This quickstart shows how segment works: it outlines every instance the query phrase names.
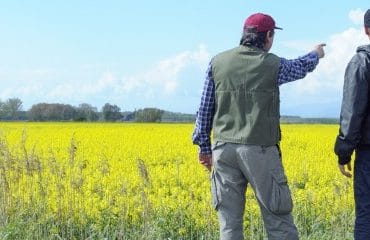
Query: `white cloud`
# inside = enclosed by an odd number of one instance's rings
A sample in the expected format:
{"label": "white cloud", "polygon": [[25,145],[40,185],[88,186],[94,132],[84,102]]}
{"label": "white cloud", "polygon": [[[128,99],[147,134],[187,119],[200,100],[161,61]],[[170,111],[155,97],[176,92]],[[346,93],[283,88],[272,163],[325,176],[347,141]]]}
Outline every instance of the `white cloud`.
{"label": "white cloud", "polygon": [[311,41],[293,40],[289,40],[291,41],[286,41],[282,42],[282,45],[289,49],[301,51],[303,50],[307,51],[311,50],[313,45]]}
{"label": "white cloud", "polygon": [[69,82],[57,85],[47,94],[47,98],[52,99],[80,99],[93,96],[96,94],[102,93],[106,90],[110,90],[114,89],[117,85],[117,79],[114,74],[108,71],[103,73],[101,77],[95,82]]}
{"label": "white cloud", "polygon": [[2,99],[0,100],[4,100],[9,98],[18,97],[22,98],[26,96],[30,96],[41,93],[42,91],[42,87],[37,84],[32,84],[25,86],[11,87],[7,87],[0,92],[1,97]]}
{"label": "white cloud", "polygon": [[[340,105],[342,94],[344,75],[347,64],[354,55],[358,46],[369,44],[369,40],[364,31],[363,26],[355,26],[329,36],[326,42],[325,53],[325,57],[321,59],[319,64],[315,70],[303,79],[293,83],[285,85],[282,89],[282,108],[290,112],[287,114],[299,114],[303,116],[311,116],[315,115],[326,116],[325,114],[329,114],[336,117],[339,115]],[[309,43],[306,41],[293,41],[285,43],[286,46],[303,48],[309,50],[317,43]],[[363,20],[363,12],[359,9],[350,11],[349,15],[352,22],[360,24]]]}
{"label": "white cloud", "polygon": [[173,95],[177,90],[180,83],[181,72],[191,66],[204,70],[210,56],[205,46],[201,45],[193,51],[185,51],[166,59],[162,59],[147,70],[139,74],[127,77],[121,77],[119,73],[113,73],[109,71],[103,72],[97,80],[93,81],[83,78],[79,81],[68,81],[52,86],[41,96],[45,101],[52,102],[81,102],[99,98],[105,101],[113,100],[117,101],[121,101],[125,98],[135,102],[137,98],[154,99],[158,96],[167,95]]}
{"label": "white cloud", "polygon": [[98,93],[103,91],[106,89],[112,88],[116,87],[117,83],[117,79],[115,75],[111,72],[108,71],[108,72],[103,73],[101,77],[97,82],[89,84],[84,86],[84,93],[88,95],[90,95]]}
{"label": "white cloud", "polygon": [[122,78],[120,90],[121,90],[127,93],[134,91],[139,92],[147,97],[157,94],[172,94],[176,91],[179,84],[179,74],[187,67],[193,65],[204,69],[210,57],[205,45],[200,45],[196,51],[185,51],[174,56],[160,61],[147,71],[133,76]]}
{"label": "white cloud", "polygon": [[55,71],[54,69],[50,68],[40,68],[38,69],[29,69],[25,71],[24,70],[24,75],[29,76],[27,77],[33,76],[37,77],[44,76],[48,76],[52,75]]}
{"label": "white cloud", "polygon": [[348,17],[349,15],[350,20],[355,24],[363,24],[364,17],[365,11],[361,10],[363,9],[358,8],[350,11]]}
{"label": "white cloud", "polygon": [[319,64],[313,73],[310,73],[304,80],[297,82],[294,86],[298,93],[308,93],[314,95],[324,89],[329,90],[339,91],[342,89],[344,72],[347,64],[355,53],[357,47],[361,45],[367,44],[368,40],[362,28],[360,29],[350,28],[340,33],[332,35],[329,39],[325,48],[325,57],[321,59]]}

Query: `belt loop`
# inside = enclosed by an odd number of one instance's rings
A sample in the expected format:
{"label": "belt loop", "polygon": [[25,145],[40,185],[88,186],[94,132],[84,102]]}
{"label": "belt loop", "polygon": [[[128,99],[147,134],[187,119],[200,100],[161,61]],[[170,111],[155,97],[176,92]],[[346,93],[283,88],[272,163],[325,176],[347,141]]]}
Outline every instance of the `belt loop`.
{"label": "belt loop", "polygon": [[261,152],[264,154],[266,151],[266,146],[261,146]]}

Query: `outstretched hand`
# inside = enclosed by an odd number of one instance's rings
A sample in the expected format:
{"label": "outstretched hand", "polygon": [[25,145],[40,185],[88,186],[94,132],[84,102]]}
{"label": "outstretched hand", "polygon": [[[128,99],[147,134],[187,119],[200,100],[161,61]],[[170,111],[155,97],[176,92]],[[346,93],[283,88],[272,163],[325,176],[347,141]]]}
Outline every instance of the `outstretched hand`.
{"label": "outstretched hand", "polygon": [[324,47],[327,45],[324,43],[320,43],[322,44],[319,44],[315,46],[313,51],[315,51],[318,55],[319,58],[323,58],[325,56]]}
{"label": "outstretched hand", "polygon": [[199,162],[203,165],[209,170],[207,171],[211,171],[212,165],[212,154],[205,154],[199,153]]}

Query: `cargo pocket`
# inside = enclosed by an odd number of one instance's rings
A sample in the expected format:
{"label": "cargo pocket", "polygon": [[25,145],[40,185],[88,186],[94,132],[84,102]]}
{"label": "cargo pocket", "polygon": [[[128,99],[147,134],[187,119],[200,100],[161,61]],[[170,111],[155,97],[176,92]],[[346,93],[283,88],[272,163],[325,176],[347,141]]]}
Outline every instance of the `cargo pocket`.
{"label": "cargo pocket", "polygon": [[211,190],[212,204],[215,210],[218,210],[221,200],[220,197],[220,192],[219,187],[216,180],[216,172],[213,170],[211,174]]}
{"label": "cargo pocket", "polygon": [[293,205],[291,195],[291,193],[287,183],[287,179],[283,171],[279,170],[273,170],[271,171],[272,177],[272,185],[270,203],[270,211],[274,213],[275,214],[287,214],[291,212],[292,210]]}

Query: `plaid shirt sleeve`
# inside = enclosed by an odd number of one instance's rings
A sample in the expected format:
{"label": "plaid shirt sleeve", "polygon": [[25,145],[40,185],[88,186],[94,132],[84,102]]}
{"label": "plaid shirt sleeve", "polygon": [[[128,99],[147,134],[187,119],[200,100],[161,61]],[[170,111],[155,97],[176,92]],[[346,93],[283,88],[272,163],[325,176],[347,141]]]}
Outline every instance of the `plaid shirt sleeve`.
{"label": "plaid shirt sleeve", "polygon": [[199,145],[200,149],[200,153],[205,154],[211,154],[211,146],[210,135],[212,128],[212,123],[215,110],[215,89],[214,82],[212,74],[212,65],[210,61],[207,71],[205,83],[204,86],[200,105],[199,110],[197,113],[195,125],[195,129],[192,136],[193,143]]}
{"label": "plaid shirt sleeve", "polygon": [[[199,110],[197,113],[195,125],[195,129],[192,136],[193,143],[200,147],[200,153],[205,154],[212,154],[210,136],[212,128],[213,117],[215,112],[215,86],[212,71],[212,64],[210,62],[208,67]],[[312,52],[296,59],[288,60],[280,57],[280,62],[277,81],[279,86],[285,83],[291,82],[305,77],[308,72],[312,72],[315,68],[319,61],[317,53]]]}
{"label": "plaid shirt sleeve", "polygon": [[278,84],[279,86],[285,83],[291,82],[300,79],[304,78],[308,72],[312,72],[315,68],[319,62],[319,58],[316,52],[311,52],[297,59],[289,60],[282,58],[280,59],[280,63],[278,75]]}

